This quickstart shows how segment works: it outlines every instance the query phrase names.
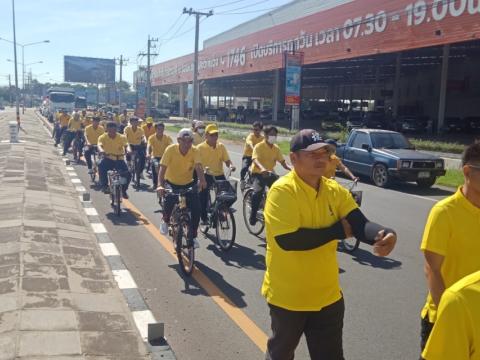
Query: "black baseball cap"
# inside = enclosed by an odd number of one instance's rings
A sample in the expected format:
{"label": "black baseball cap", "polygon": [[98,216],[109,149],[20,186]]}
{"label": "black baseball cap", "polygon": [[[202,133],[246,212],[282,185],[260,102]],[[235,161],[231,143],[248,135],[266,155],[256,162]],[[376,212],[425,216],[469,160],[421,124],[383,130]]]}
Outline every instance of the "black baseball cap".
{"label": "black baseball cap", "polygon": [[314,151],[324,147],[328,148],[331,152],[335,151],[335,147],[327,142],[316,130],[310,129],[303,129],[293,136],[290,143],[290,151],[295,152],[300,150],[307,151]]}

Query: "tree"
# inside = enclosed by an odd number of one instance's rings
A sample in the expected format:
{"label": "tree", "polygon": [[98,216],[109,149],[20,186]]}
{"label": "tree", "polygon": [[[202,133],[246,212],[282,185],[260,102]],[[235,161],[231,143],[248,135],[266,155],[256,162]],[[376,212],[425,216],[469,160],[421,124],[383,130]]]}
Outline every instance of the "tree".
{"label": "tree", "polygon": [[130,87],[131,88],[129,83],[125,81],[120,81],[122,82],[118,82],[116,86],[117,86],[117,89],[124,91],[130,91]]}

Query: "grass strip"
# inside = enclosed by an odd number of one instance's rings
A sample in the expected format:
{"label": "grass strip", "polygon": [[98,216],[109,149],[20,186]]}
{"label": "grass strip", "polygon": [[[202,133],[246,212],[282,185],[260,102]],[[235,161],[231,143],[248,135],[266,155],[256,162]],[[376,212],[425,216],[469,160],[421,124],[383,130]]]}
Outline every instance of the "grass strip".
{"label": "grass strip", "polygon": [[444,186],[456,188],[460,186],[464,183],[464,176],[462,171],[460,170],[452,169],[448,169],[445,176],[439,177],[436,182],[437,185],[442,185]]}

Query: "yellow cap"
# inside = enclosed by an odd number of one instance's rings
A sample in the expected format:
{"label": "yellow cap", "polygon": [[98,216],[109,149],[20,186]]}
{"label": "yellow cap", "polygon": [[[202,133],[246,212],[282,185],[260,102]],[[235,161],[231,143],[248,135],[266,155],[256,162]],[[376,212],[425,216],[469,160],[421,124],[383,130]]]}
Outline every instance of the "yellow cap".
{"label": "yellow cap", "polygon": [[216,124],[210,124],[206,126],[205,132],[208,134],[212,134],[217,133],[219,132],[218,128]]}
{"label": "yellow cap", "polygon": [[147,117],[146,119],[146,123],[153,123],[154,122],[152,117]]}

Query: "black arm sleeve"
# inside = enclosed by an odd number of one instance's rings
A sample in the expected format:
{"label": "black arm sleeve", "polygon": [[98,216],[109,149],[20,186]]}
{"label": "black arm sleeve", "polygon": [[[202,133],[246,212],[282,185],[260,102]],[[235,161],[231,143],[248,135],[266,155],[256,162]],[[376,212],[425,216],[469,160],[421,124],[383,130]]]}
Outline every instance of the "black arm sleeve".
{"label": "black arm sleeve", "polygon": [[300,228],[294,232],[275,236],[275,240],[281,249],[287,251],[301,251],[312,250],[328,243],[333,240],[341,239],[345,238],[345,233],[342,225],[340,221],[339,221],[329,227],[320,229]]}
{"label": "black arm sleeve", "polygon": [[383,226],[373,222],[370,222],[358,208],[349,213],[346,218],[351,226],[354,236],[362,242],[372,245],[375,243],[374,239],[380,230],[385,230],[385,234],[392,233],[396,233],[391,229]]}

